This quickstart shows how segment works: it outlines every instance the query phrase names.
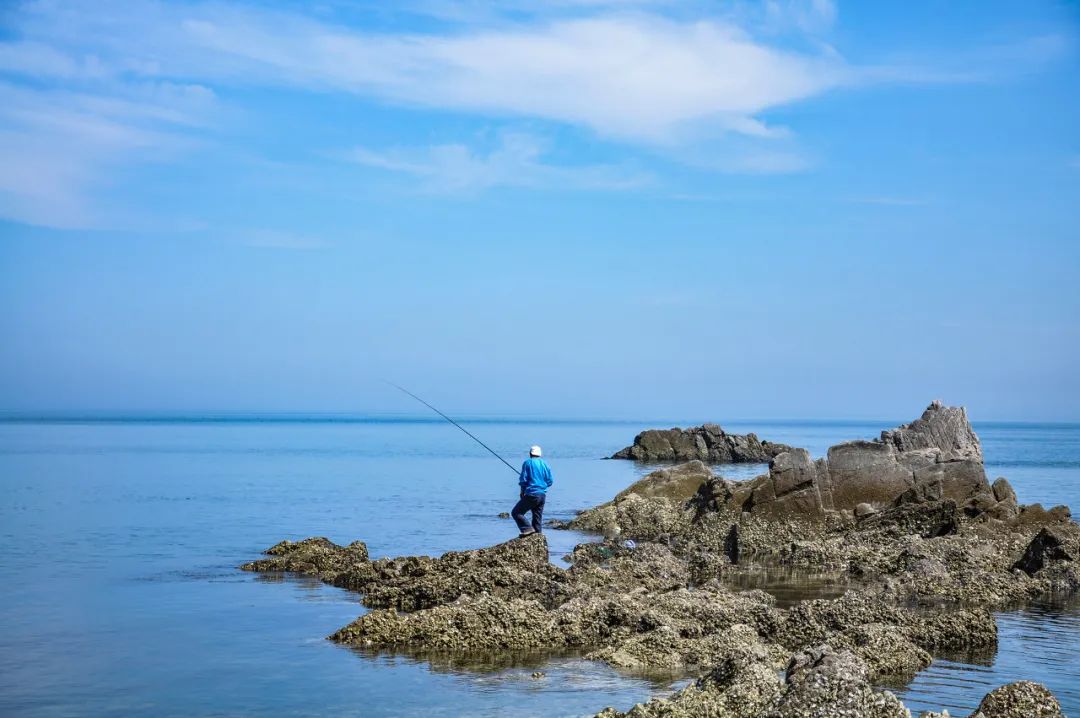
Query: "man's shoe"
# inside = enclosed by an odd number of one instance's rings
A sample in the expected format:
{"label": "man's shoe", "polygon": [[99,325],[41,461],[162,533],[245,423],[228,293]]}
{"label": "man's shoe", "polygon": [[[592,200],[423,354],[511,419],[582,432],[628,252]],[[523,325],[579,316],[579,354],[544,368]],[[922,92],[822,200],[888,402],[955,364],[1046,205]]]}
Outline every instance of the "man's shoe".
{"label": "man's shoe", "polygon": [[520,532],[519,539],[536,533],[535,529],[530,528]]}

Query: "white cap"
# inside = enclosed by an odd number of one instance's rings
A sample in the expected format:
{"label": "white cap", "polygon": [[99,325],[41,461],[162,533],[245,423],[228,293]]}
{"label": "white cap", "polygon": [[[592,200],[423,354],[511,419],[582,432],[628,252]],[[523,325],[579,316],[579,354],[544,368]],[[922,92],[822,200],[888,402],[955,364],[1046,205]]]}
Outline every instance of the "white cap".
{"label": "white cap", "polygon": [[542,456],[541,447],[535,445],[530,448],[530,456],[534,457],[538,457]]}

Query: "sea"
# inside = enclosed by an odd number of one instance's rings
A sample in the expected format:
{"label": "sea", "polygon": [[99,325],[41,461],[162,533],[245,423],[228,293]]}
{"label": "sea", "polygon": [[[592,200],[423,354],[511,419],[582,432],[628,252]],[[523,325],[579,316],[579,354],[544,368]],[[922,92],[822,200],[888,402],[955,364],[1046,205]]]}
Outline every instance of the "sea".
{"label": "sea", "polygon": [[[517,534],[513,521],[498,517],[517,499],[516,474],[439,417],[315,415],[109,415],[0,416],[0,716],[589,716],[608,705],[623,709],[686,685],[686,677],[629,674],[565,653],[469,656],[380,653],[337,646],[324,638],[365,612],[357,595],[302,577],[257,575],[236,569],[282,539],[324,536],[341,544],[362,538],[373,557],[440,553],[492,545]],[[1042,602],[998,614],[1000,641],[996,651],[942,657],[897,692],[913,711],[947,708],[957,717],[971,712],[988,689],[1024,678],[1048,684],[1070,715],[1080,716],[1080,606],[1074,601]],[[604,459],[647,427],[701,424],[697,421],[567,421],[523,417],[466,417],[461,423],[515,465],[534,443],[542,446],[555,475],[546,515],[562,519],[609,499],[651,467]],[[1080,424],[977,423],[990,477],[1007,476],[1024,503],[1080,505]],[[838,441],[874,437],[901,420],[725,422],[725,429],[808,448],[816,456]],[[546,532],[556,566],[576,543],[596,538],[563,530]],[[718,467],[718,472],[738,480],[755,476],[763,465]]]}

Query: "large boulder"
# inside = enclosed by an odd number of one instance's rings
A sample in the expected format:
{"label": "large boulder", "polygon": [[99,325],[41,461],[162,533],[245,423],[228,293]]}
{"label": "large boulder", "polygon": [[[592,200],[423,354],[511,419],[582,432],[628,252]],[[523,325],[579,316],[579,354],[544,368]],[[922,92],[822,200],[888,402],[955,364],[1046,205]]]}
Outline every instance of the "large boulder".
{"label": "large boulder", "polygon": [[805,450],[797,449],[776,455],[770,462],[769,473],[742,487],[733,488],[732,494],[740,509],[779,518],[817,518],[834,511],[859,511],[860,515],[893,505],[901,497],[916,497],[920,500],[951,501],[971,516],[987,513],[995,518],[1008,519],[1016,514],[1015,494],[1004,480],[992,487],[987,480],[982,461],[981,447],[963,408],[948,407],[935,400],[917,421],[881,433],[880,439],[849,441],[830,447],[825,459],[813,460]]}
{"label": "large boulder", "polygon": [[730,434],[717,424],[707,424],[689,429],[674,428],[663,430],[657,429],[647,430],[638,434],[632,445],[616,452],[610,459],[628,459],[647,462],[699,460],[710,463],[764,463],[781,453],[791,450],[790,446],[760,440],[753,432],[745,435]]}
{"label": "large boulder", "polygon": [[832,508],[853,509],[859,504],[883,505],[891,502],[914,484],[913,470],[898,460],[897,452],[894,445],[871,441],[850,441],[829,448],[827,455],[828,472],[824,478],[832,498]]}
{"label": "large boulder", "polygon": [[770,462],[770,472],[767,478],[759,480],[751,494],[749,503],[742,503],[742,509],[777,518],[792,516],[821,517],[831,502],[820,494],[822,487],[827,485],[828,468],[824,460],[813,460],[805,449],[796,449],[779,455]]}
{"label": "large boulder", "polygon": [[617,502],[632,493],[645,498],[663,497],[677,501],[685,501],[696,495],[701,487],[710,479],[714,478],[712,471],[701,461],[695,460],[668,468],[664,468],[650,473],[615,496]]}

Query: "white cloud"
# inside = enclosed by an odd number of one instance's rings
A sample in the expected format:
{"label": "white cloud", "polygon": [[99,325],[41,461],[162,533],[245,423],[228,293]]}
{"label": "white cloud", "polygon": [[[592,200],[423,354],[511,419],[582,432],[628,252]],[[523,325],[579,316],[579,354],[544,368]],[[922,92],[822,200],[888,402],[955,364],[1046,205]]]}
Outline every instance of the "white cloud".
{"label": "white cloud", "polygon": [[346,154],[347,159],[370,167],[413,176],[420,180],[425,191],[445,193],[470,193],[496,187],[518,187],[543,189],[627,190],[641,187],[651,182],[649,177],[631,168],[603,165],[557,165],[544,162],[545,144],[538,138],[529,134],[507,132],[500,135],[495,146],[484,152],[459,144],[446,144],[423,148],[399,148],[381,151],[357,146]]}
{"label": "white cloud", "polygon": [[[123,163],[146,162],[190,143],[220,110],[210,86],[227,95],[234,88],[267,87],[341,93],[396,106],[459,112],[500,122],[525,118],[566,125],[702,169],[751,173],[801,172],[810,165],[790,129],[771,123],[770,112],[839,88],[877,83],[967,81],[984,77],[965,70],[966,60],[931,72],[901,61],[874,67],[854,66],[820,39],[837,20],[833,0],[735,0],[722,6],[702,0],[555,0],[550,3],[420,0],[389,10],[368,9],[386,30],[359,30],[334,18],[362,16],[363,9],[339,13],[332,1],[303,13],[274,10],[261,3],[100,0],[90,3],[36,0],[5,12],[10,41],[0,43],[0,112],[0,215],[36,223],[77,227],[101,222],[99,205],[90,199]],[[480,151],[457,143],[420,149],[356,149],[354,161],[418,177],[433,191],[473,191],[493,186],[611,188],[648,181],[620,167],[554,165],[534,138],[507,135],[495,146]],[[1063,39],[1051,34],[1020,45],[999,48],[972,62],[1024,65],[1060,55]],[[401,31],[398,14],[430,13],[423,32]]]}
{"label": "white cloud", "polygon": [[114,224],[101,204],[93,200],[95,192],[107,186],[113,170],[127,160],[161,160],[193,144],[190,134],[177,132],[177,126],[191,127],[200,124],[198,113],[213,102],[213,94],[203,87],[162,84],[139,85],[126,97],[112,95],[31,88],[0,82],[0,167],[0,216],[31,224],[62,228],[91,228]]}
{"label": "white cloud", "polygon": [[648,143],[676,141],[699,129],[766,135],[769,131],[759,114],[850,82],[854,73],[835,53],[794,52],[756,40],[733,20],[721,18],[670,20],[654,12],[621,10],[606,2],[592,7],[586,17],[540,19],[524,24],[471,25],[437,33],[371,33],[317,21],[308,17],[239,5],[167,5],[135,0],[117,5],[105,0],[92,6],[39,3],[23,22],[34,41],[7,48],[9,67],[51,67],[54,74],[74,71],[75,59],[41,58],[43,45],[73,46],[72,56],[102,58],[95,60],[130,72],[208,82],[262,83],[351,92],[401,104],[501,116],[539,118],[589,128],[603,136]]}
{"label": "white cloud", "polygon": [[674,22],[654,16],[630,15],[554,22],[543,25],[451,35],[366,35],[318,25],[280,27],[274,22],[236,22],[210,17],[183,21],[182,28],[189,41],[205,50],[250,64],[250,71],[268,80],[318,87],[332,87],[400,103],[494,115],[538,118],[587,127],[604,136],[649,143],[668,143],[703,128],[767,137],[770,131],[758,115],[768,110],[815,95],[850,81],[852,73],[837,57],[797,54],[759,44],[734,25],[714,21]]}

